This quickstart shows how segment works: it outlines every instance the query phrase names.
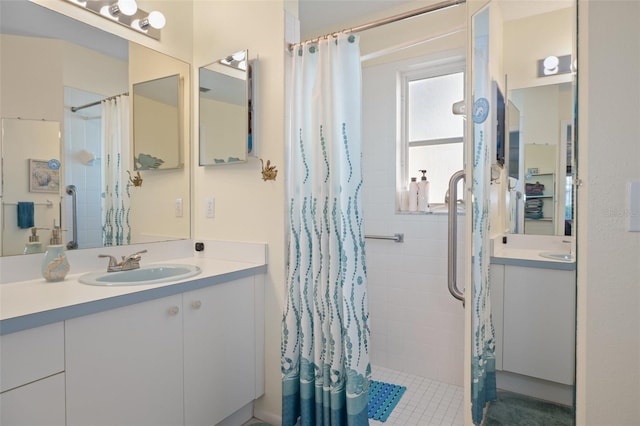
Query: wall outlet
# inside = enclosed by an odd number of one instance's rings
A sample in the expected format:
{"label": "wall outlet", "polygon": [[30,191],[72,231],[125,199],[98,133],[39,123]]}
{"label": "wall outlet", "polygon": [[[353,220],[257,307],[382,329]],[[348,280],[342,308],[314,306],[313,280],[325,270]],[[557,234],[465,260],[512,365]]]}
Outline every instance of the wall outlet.
{"label": "wall outlet", "polygon": [[178,217],[182,217],[183,215],[183,199],[181,198],[177,198],[175,201],[175,216]]}
{"label": "wall outlet", "polygon": [[207,197],[205,200],[205,214],[206,218],[214,218],[215,216],[215,199],[212,197]]}

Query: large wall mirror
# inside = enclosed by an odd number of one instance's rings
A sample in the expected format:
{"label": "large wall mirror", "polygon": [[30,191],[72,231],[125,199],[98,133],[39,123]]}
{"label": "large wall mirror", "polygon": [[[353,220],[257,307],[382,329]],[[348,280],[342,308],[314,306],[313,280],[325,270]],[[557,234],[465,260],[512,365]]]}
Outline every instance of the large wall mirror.
{"label": "large wall mirror", "polygon": [[[0,170],[3,180],[0,236],[3,256],[22,254],[33,228],[46,228],[37,231],[44,250],[49,242],[53,218],[65,231],[64,242],[76,242],[79,249],[190,238],[190,174],[188,161],[190,145],[189,123],[190,65],[184,62],[75,20],[26,0],[0,1],[1,70],[0,117],[8,130],[2,139],[3,163],[20,165]],[[47,167],[51,159],[56,170],[42,169],[43,174],[55,175],[59,188],[46,193],[29,191],[30,167]],[[57,148],[32,136],[39,133],[44,122],[60,129]],[[16,218],[17,204],[34,205],[33,226],[20,227]],[[135,165],[142,153],[161,160],[159,167]],[[161,143],[157,124],[166,122],[172,126],[161,131],[172,136]],[[144,127],[144,116],[156,114],[156,126]],[[154,104],[154,112],[144,111],[144,104]],[[30,160],[44,161],[30,165]]]}
{"label": "large wall mirror", "polygon": [[575,54],[576,32],[576,15],[575,2],[528,2],[528,7],[514,10],[503,3],[503,61],[508,90],[507,97],[507,137],[508,155],[505,167],[506,210],[507,228],[510,232],[543,235],[573,235],[574,201],[573,193],[574,155],[574,126],[576,98],[576,73]]}
{"label": "large wall mirror", "polygon": [[219,165],[230,164],[247,161],[247,156],[253,149],[253,143],[251,127],[250,90],[250,67],[248,59],[248,50],[240,51],[200,68],[199,73],[199,165]]}

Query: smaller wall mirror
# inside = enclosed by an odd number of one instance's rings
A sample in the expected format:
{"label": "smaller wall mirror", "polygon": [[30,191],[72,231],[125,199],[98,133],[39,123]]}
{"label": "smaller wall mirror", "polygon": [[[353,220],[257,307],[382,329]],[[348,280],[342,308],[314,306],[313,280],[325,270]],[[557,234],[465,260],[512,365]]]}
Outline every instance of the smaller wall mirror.
{"label": "smaller wall mirror", "polygon": [[199,165],[224,165],[247,161],[247,156],[253,149],[251,125],[250,88],[250,67],[248,59],[248,51],[244,50],[228,56],[208,65],[199,68]]}
{"label": "smaller wall mirror", "polygon": [[181,107],[179,100],[181,96],[180,76],[177,74],[154,80],[133,84],[133,121],[135,170],[177,169],[183,167],[181,131],[180,125]]}

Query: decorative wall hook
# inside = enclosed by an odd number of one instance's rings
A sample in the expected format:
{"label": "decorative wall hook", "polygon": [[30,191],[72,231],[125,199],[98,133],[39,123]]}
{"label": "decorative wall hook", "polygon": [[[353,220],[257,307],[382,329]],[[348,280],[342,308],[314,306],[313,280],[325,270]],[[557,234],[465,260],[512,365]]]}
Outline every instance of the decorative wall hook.
{"label": "decorative wall hook", "polygon": [[276,180],[277,173],[276,166],[271,166],[270,164],[270,160],[267,160],[266,166],[266,168],[262,159],[260,159],[262,166],[262,177],[264,181],[271,180]]}
{"label": "decorative wall hook", "polygon": [[143,179],[139,171],[137,172],[136,176],[132,177],[130,172],[128,170],[127,173],[128,173],[130,182],[132,183],[134,187],[141,187],[143,182]]}

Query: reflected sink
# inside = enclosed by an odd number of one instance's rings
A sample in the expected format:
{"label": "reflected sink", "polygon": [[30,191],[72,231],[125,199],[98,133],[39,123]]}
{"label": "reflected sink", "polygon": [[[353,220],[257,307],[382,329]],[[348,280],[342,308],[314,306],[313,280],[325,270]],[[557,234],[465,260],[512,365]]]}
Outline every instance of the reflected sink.
{"label": "reflected sink", "polygon": [[164,264],[160,265],[151,265],[137,269],[127,271],[113,272],[97,272],[85,274],[79,277],[79,282],[90,285],[107,286],[124,286],[153,284],[166,282],[180,280],[194,276],[201,272],[200,268],[194,265],[176,264]]}
{"label": "reflected sink", "polygon": [[541,256],[549,259],[570,262],[574,261],[574,258],[572,254],[559,252],[541,252],[540,255]]}

